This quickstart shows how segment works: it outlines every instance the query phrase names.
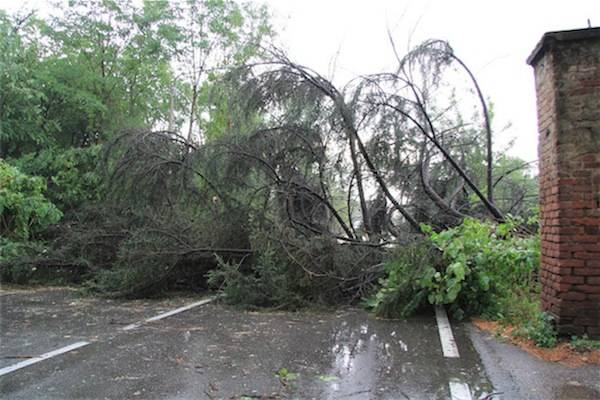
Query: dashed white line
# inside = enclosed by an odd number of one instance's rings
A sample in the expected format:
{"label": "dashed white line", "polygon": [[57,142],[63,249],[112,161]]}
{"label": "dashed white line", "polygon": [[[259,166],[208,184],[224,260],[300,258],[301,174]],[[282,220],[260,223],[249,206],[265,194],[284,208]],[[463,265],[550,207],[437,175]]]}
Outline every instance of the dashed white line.
{"label": "dashed white line", "polygon": [[80,341],[64,347],[45,353],[41,355],[0,369],[0,376],[10,373],[17,370],[31,365],[39,362],[74,350],[85,346],[91,343],[84,341]]}
{"label": "dashed white line", "polygon": [[469,386],[465,383],[456,381],[449,381],[449,387],[451,396],[451,400],[472,400],[472,398]]}
{"label": "dashed white line", "polygon": [[[449,358],[459,358],[459,353],[448,317],[444,307],[438,304],[435,309],[436,318],[443,356]],[[457,380],[451,380],[449,383],[449,387],[451,400],[472,400],[471,392],[468,384]]]}
{"label": "dashed white line", "polygon": [[459,354],[458,350],[446,312],[443,306],[436,306],[435,310],[440,340],[444,357],[451,358],[459,358]]}
{"label": "dashed white line", "polygon": [[147,323],[163,319],[168,317],[188,310],[192,308],[206,304],[214,300],[214,297],[206,299],[175,309],[135,323],[120,328],[124,331],[132,330],[138,328],[144,324]]}
{"label": "dashed white line", "polygon": [[[66,353],[85,346],[91,343],[85,341],[81,341],[72,344],[23,361],[0,369],[0,376],[5,375],[12,372],[50,358]],[[160,320],[179,313],[186,311],[190,309],[210,302],[214,300],[214,297],[196,302],[155,316],[136,323],[131,324],[121,328],[124,331],[135,329],[146,323]]]}

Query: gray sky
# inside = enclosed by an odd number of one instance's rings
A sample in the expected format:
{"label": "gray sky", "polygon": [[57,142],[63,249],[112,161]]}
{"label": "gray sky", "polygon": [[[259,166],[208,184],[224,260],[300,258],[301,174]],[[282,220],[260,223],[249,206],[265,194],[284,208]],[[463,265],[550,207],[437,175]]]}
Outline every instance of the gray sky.
{"label": "gray sky", "polygon": [[[267,0],[274,12],[277,26],[282,26],[281,40],[294,60],[314,68],[325,75],[329,72],[332,59],[339,49],[335,79],[340,84],[358,74],[379,72],[394,65],[394,60],[387,36],[387,26],[393,33],[394,39],[400,50],[406,50],[408,46],[432,38],[447,40],[476,75],[484,93],[495,105],[496,120],[494,126],[497,135],[498,149],[514,138],[516,143],[510,152],[529,161],[537,158],[537,128],[534,83],[532,70],[525,61],[545,31],[573,29],[587,27],[587,19],[591,20],[592,26],[600,26],[600,0],[505,0],[499,1],[475,0]],[[509,122],[513,125],[505,131],[501,130]]]}
{"label": "gray sky", "polygon": [[[529,161],[537,158],[537,138],[535,98],[533,74],[525,60],[545,31],[585,28],[589,18],[593,26],[600,26],[600,0],[590,0],[369,0],[265,0],[273,12],[280,43],[286,48],[293,59],[331,77],[331,64],[339,50],[335,72],[335,82],[342,84],[359,74],[379,72],[394,67],[394,60],[387,36],[388,27],[392,32],[397,45],[401,51],[426,39],[434,38],[447,40],[475,74],[485,94],[495,103],[497,149],[503,147],[514,137],[515,145],[510,152]],[[44,1],[0,0],[0,9],[13,10],[23,5],[44,8]],[[509,123],[513,124],[508,130],[501,129]]]}

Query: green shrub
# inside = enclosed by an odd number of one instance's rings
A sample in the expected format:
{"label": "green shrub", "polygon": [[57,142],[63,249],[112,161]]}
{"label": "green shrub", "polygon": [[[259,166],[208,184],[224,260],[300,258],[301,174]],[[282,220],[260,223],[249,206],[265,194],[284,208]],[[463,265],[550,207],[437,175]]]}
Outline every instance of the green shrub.
{"label": "green shrub", "polygon": [[39,232],[58,221],[62,215],[55,205],[48,201],[44,195],[46,188],[44,180],[39,177],[28,176],[0,159],[0,236],[4,239],[15,241],[26,241],[34,234]]}
{"label": "green shrub", "polygon": [[414,312],[426,302],[428,292],[422,283],[423,278],[435,270],[439,261],[439,253],[427,242],[420,241],[409,244],[398,249],[386,260],[384,265],[386,277],[379,280],[380,288],[376,294],[365,301],[365,306],[371,309],[378,316],[386,318],[405,318]]}
{"label": "green shrub", "polygon": [[595,350],[600,350],[600,340],[592,340],[587,337],[587,334],[580,337],[576,336],[572,336],[570,343],[570,347],[574,350],[579,352],[583,352]]}
{"label": "green shrub", "polygon": [[548,314],[538,311],[536,314],[522,325],[517,327],[517,330],[513,333],[517,336],[525,337],[525,338],[533,340],[538,347],[550,348],[555,346],[557,342],[557,333],[553,325],[553,320]]}
{"label": "green shrub", "polygon": [[270,248],[266,248],[258,255],[255,263],[245,268],[243,260],[237,263],[226,262],[218,256],[218,264],[217,268],[208,272],[207,276],[209,285],[223,292],[228,303],[237,305],[245,308],[260,307],[272,307],[297,308],[303,304],[303,300],[297,293],[290,279],[290,275],[285,264],[277,261],[274,251]]}
{"label": "green shrub", "polygon": [[[400,249],[385,262],[386,277],[380,280],[380,290],[365,303],[378,315],[386,317],[406,317],[424,304],[446,305],[455,318],[461,319],[466,315],[478,315],[516,326],[515,334],[533,340],[539,347],[552,347],[556,344],[557,336],[550,317],[540,311],[539,290],[535,276],[539,260],[539,239],[538,235],[520,236],[515,233],[519,221],[513,220],[500,224],[468,218],[460,225],[437,233],[427,226],[421,227],[428,235],[428,244],[418,243]],[[433,255],[441,250],[441,260]]]}
{"label": "green shrub", "polygon": [[67,149],[51,148],[35,153],[28,154],[10,162],[25,173],[45,178],[47,183],[47,189],[46,196],[63,211],[76,207],[87,201],[93,201],[99,199],[105,190],[98,169],[101,151],[100,144],[83,148],[71,148]]}
{"label": "green shrub", "polygon": [[502,224],[498,224],[466,218],[461,225],[438,233],[426,226],[422,227],[429,235],[430,242],[442,251],[445,268],[437,271],[429,270],[420,283],[428,290],[427,300],[432,304],[447,304],[455,317],[461,318],[465,315],[484,315],[495,318],[507,315],[508,305],[514,303],[515,299],[523,296],[528,299],[536,296],[537,288],[535,274],[539,261],[539,238],[535,235],[524,237],[513,234],[518,221],[511,220]]}
{"label": "green shrub", "polygon": [[27,281],[35,270],[28,266],[22,265],[14,265],[15,261],[23,257],[41,253],[46,251],[45,244],[36,237],[50,225],[58,222],[63,214],[43,195],[46,188],[43,178],[29,176],[0,159],[0,279],[4,281],[17,282],[21,283]]}

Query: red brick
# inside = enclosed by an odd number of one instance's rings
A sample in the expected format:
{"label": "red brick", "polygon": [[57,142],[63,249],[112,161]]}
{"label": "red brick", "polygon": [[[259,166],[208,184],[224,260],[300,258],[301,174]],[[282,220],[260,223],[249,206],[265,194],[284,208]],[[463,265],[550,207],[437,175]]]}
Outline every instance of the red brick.
{"label": "red brick", "polygon": [[594,260],[599,258],[600,254],[596,253],[584,252],[575,252],[574,254],[573,252],[573,257],[577,259],[590,260]]}
{"label": "red brick", "polygon": [[575,290],[588,294],[600,294],[600,286],[592,285],[577,285],[576,287],[575,285]]}
{"label": "red brick", "polygon": [[565,283],[559,282],[558,281],[554,283],[553,288],[554,288],[559,292],[569,292],[573,285],[569,283]]}
{"label": "red brick", "polygon": [[590,260],[586,260],[585,264],[587,268],[588,267],[593,267],[600,268],[600,259],[594,259]]}
{"label": "red brick", "polygon": [[[542,307],[557,317],[558,332],[568,334],[586,333],[600,337],[600,184],[600,153],[594,143],[589,143],[589,132],[580,128],[584,126],[588,129],[600,129],[600,65],[597,61],[600,50],[600,34],[583,40],[575,38],[553,42],[552,46],[542,45],[534,66],[538,103],[540,211],[541,263],[539,278],[542,285]],[[556,54],[569,54],[568,57],[557,57]]]}
{"label": "red brick", "polygon": [[[600,225],[600,219],[595,218],[591,218],[587,217],[589,218],[578,218],[574,219],[573,223],[580,225],[585,225],[596,226]],[[596,240],[598,240],[597,237]]]}
{"label": "red brick", "polygon": [[572,238],[573,241],[581,243],[598,243],[599,238],[597,236],[593,235],[574,235]]}
{"label": "red brick", "polygon": [[560,295],[561,299],[568,300],[581,301],[586,299],[586,294],[581,292],[568,291],[570,292],[565,292],[561,294]]}
{"label": "red brick", "polygon": [[585,277],[579,276],[575,276],[569,275],[571,276],[567,276],[561,277],[561,282],[569,283],[574,284],[583,284],[585,280],[589,284],[593,284],[593,282],[590,282],[589,279],[593,279],[588,277],[587,280]]}
{"label": "red brick", "polygon": [[[590,285],[600,285],[600,276],[590,276],[586,278],[585,279],[586,283]],[[580,283],[578,282],[570,282],[573,283]]]}
{"label": "red brick", "polygon": [[584,250],[590,252],[594,252],[598,253],[596,255],[600,260],[600,243],[593,243],[595,244],[590,243],[588,244],[582,244],[581,246],[583,251]]}
{"label": "red brick", "polygon": [[586,262],[582,259],[561,259],[557,261],[561,267],[575,267],[573,268],[580,267],[584,267]]}
{"label": "red brick", "polygon": [[600,268],[589,268],[585,267],[587,268],[577,268],[573,270],[574,275],[585,276],[600,276]]}
{"label": "red brick", "polygon": [[593,301],[598,302],[599,306],[598,305],[598,309],[600,309],[600,295],[594,294],[589,294],[588,297],[588,299]]}

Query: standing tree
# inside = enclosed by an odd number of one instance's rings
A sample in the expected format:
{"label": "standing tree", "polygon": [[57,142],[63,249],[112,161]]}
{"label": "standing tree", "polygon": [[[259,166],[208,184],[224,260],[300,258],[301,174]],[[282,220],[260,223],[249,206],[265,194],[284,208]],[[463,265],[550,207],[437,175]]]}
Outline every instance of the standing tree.
{"label": "standing tree", "polygon": [[190,143],[201,142],[206,139],[203,125],[211,119],[207,117],[214,109],[207,104],[206,98],[218,78],[225,70],[233,65],[241,65],[257,55],[262,41],[271,35],[266,7],[257,8],[247,4],[241,5],[231,0],[216,1],[206,0],[188,0],[172,4],[172,11],[175,16],[175,26],[179,33],[179,38],[175,52],[175,67],[178,72],[177,79],[178,83],[174,85],[173,97],[179,97],[184,126],[187,132],[185,136]]}

